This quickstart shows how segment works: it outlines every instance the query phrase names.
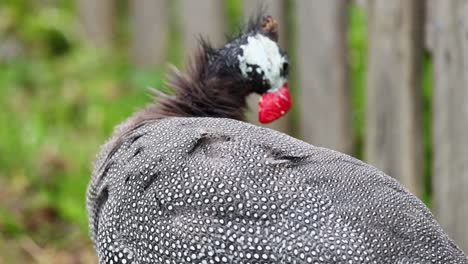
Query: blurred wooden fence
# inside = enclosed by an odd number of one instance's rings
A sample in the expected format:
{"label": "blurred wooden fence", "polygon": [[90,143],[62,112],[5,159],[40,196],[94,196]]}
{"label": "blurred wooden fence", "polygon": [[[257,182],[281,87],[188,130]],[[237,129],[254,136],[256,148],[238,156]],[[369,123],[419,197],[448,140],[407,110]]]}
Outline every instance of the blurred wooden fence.
{"label": "blurred wooden fence", "polygon": [[[468,166],[468,33],[468,0],[452,1],[422,0],[357,0],[368,14],[368,68],[366,78],[366,122],[364,146],[366,161],[372,164],[400,181],[415,194],[421,195],[423,168],[422,111],[422,54],[426,47],[432,55],[433,64],[432,152],[433,210],[445,230],[468,252]],[[297,78],[296,99],[298,110],[299,131],[291,131],[288,117],[271,127],[286,132],[292,132],[310,143],[349,153],[353,149],[352,120],[350,102],[349,59],[347,39],[349,2],[345,0],[295,0],[291,6],[295,25],[287,31],[285,1],[243,0],[243,13],[248,16],[261,4],[265,4],[280,23],[281,44],[296,55],[295,68]],[[129,5],[132,37],[130,53],[135,65],[146,66],[165,64],[167,57],[170,5],[168,0],[130,0]],[[223,43],[226,24],[223,6],[224,2],[217,0],[178,0],[178,23],[182,32],[182,46],[187,56],[197,46],[196,39],[199,34],[207,36],[216,44]],[[84,28],[98,45],[107,45],[112,42],[114,31],[114,0],[80,0],[79,5]],[[295,39],[283,37],[290,31],[295,31]],[[256,118],[250,117],[255,124]],[[253,97],[252,104],[257,102]]]}

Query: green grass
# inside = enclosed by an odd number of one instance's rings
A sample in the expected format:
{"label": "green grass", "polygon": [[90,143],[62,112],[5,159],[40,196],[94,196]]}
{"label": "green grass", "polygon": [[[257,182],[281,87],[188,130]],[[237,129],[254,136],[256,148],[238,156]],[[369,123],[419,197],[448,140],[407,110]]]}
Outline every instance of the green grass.
{"label": "green grass", "polygon": [[145,90],[147,86],[161,87],[162,83],[159,71],[139,71],[126,68],[119,62],[105,56],[101,56],[93,52],[81,50],[62,58],[44,61],[40,58],[27,61],[14,61],[6,65],[0,65],[0,84],[2,88],[2,96],[0,100],[2,114],[0,118],[3,128],[0,133],[0,172],[8,182],[18,175],[25,175],[28,179],[27,190],[31,189],[33,195],[27,197],[25,203],[57,209],[58,213],[68,221],[85,226],[84,193],[90,174],[90,166],[98,147],[110,134],[114,126],[136,110],[136,106],[141,106],[150,101]]}
{"label": "green grass", "polygon": [[433,82],[432,75],[432,59],[429,53],[425,53],[423,56],[423,73],[422,86],[423,90],[422,92],[423,122],[423,142],[424,146],[423,150],[424,160],[423,191],[421,199],[423,200],[426,205],[430,208],[432,207],[432,163],[432,86]]}
{"label": "green grass", "polygon": [[355,5],[352,5],[349,12],[348,48],[350,64],[350,75],[352,94],[351,92],[352,106],[352,119],[355,142],[353,155],[359,159],[363,159],[363,150],[365,127],[365,91],[367,56],[367,19],[365,11],[359,8]]}
{"label": "green grass", "polygon": [[[66,8],[59,12],[51,6],[44,5],[28,10],[29,17],[17,15],[32,6],[7,1],[0,8],[4,12],[0,22],[0,38],[16,38],[25,45],[22,51],[12,58],[0,62],[0,141],[0,232],[9,237],[28,233],[34,235],[34,227],[37,221],[57,221],[87,237],[87,221],[85,206],[85,190],[89,180],[92,161],[100,146],[112,132],[113,127],[136,110],[151,100],[146,90],[147,86],[162,87],[162,69],[140,70],[132,68],[125,56],[112,51],[106,52],[87,47],[78,37],[75,24],[71,21],[72,10]],[[51,224],[46,235],[39,238],[60,237],[64,230],[56,228]]]}

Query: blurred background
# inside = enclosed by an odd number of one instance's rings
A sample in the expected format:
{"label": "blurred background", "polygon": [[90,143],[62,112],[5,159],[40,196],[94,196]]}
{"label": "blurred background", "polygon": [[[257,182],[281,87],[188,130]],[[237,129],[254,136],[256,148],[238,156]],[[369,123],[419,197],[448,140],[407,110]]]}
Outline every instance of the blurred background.
{"label": "blurred background", "polygon": [[[147,87],[169,91],[163,84],[168,63],[181,67],[197,46],[198,35],[206,36],[216,45],[222,45],[226,35],[235,34],[250,15],[262,6],[280,22],[280,43],[289,53],[292,62],[290,86],[296,103],[289,114],[271,127],[317,145],[345,152],[372,164],[400,181],[427,204],[448,233],[468,252],[468,136],[468,1],[406,0],[254,0],[129,0],[1,0],[0,5],[0,263],[97,263],[88,236],[85,193],[93,160],[101,145],[111,134],[113,127],[135,111],[151,101]],[[252,97],[249,121],[256,123],[256,98]]]}

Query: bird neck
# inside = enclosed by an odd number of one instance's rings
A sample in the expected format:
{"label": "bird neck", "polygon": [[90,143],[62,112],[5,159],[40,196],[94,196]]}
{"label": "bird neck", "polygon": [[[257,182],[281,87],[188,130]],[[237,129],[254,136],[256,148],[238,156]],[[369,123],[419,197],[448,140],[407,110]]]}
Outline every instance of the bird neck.
{"label": "bird neck", "polygon": [[246,107],[246,99],[252,90],[245,81],[238,77],[233,78],[217,75],[215,70],[210,67],[208,60],[203,52],[200,52],[188,66],[185,73],[181,73],[174,66],[168,78],[167,84],[175,90],[175,94],[171,96],[154,90],[155,95],[155,102],[135,114],[122,125],[123,130],[131,130],[149,121],[169,117],[208,117],[229,118],[239,120],[243,120]]}
{"label": "bird neck", "polygon": [[209,117],[228,118],[240,120],[244,120],[244,113],[246,106],[246,98],[248,94],[242,81],[234,80],[201,74],[193,75],[189,73],[184,75],[174,70],[171,78],[168,83],[171,87],[175,88],[176,92],[174,96],[159,96],[155,104],[159,114],[165,117],[175,116],[184,117]]}

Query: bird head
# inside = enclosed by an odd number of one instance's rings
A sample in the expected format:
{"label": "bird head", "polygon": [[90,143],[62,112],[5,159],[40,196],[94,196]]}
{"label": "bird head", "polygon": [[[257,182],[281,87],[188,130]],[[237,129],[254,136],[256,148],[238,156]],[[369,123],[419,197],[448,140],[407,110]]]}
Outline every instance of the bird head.
{"label": "bird head", "polygon": [[260,123],[269,123],[285,115],[291,107],[292,103],[288,88],[288,79],[289,63],[287,55],[279,46],[278,41],[278,27],[277,22],[270,16],[261,15],[250,20],[247,30],[230,41],[219,49],[214,49],[205,44],[205,53],[207,57],[210,70],[216,72],[217,76],[235,79],[239,85],[234,86],[228,89],[243,89],[246,94],[253,93],[257,93],[261,95],[258,112]]}

